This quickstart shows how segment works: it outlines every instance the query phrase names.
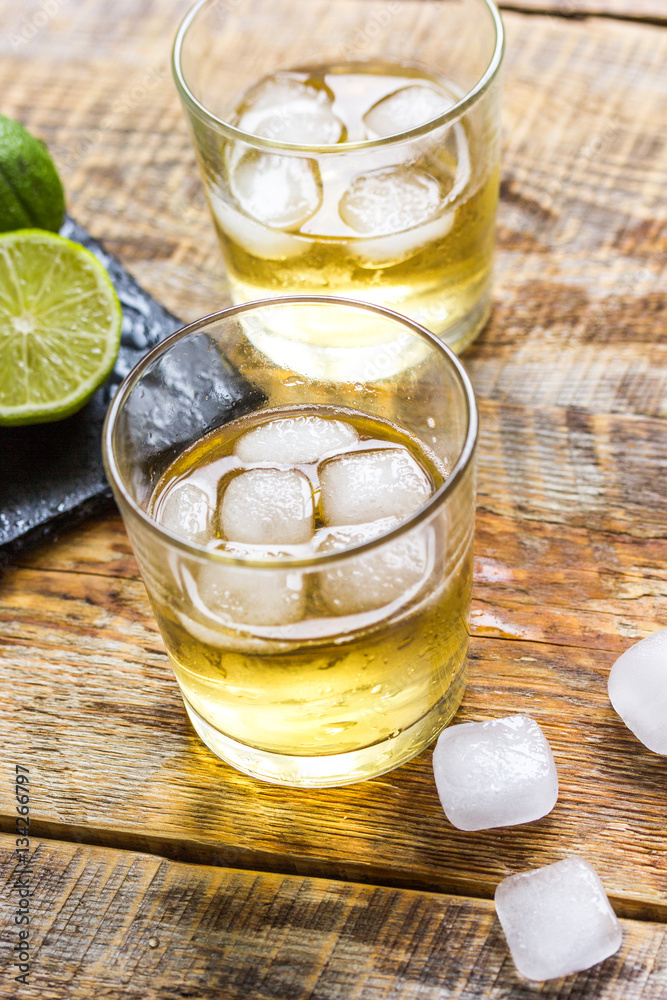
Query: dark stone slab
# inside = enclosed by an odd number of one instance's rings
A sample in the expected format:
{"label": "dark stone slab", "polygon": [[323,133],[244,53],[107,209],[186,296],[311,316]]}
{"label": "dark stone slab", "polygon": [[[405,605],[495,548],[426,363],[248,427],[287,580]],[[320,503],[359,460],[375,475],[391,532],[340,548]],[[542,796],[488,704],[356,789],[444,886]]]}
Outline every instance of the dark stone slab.
{"label": "dark stone slab", "polygon": [[[11,554],[34,544],[114,504],[104,472],[101,453],[101,433],[107,407],[120,382],[151,347],[184,324],[143,291],[118,260],[108,253],[81,227],[68,217],[60,234],[86,246],[107,267],[124,311],[120,352],[111,376],[80,412],[65,420],[49,424],[0,429],[0,565]],[[171,420],[186,416],[184,444],[206,430],[259,405],[263,397],[216,351],[212,351],[210,341],[202,333],[192,348],[182,351],[182,368],[172,362],[173,378],[168,400]],[[206,357],[206,377],[210,392],[198,397],[206,402],[196,407],[186,388],[185,372]],[[145,420],[155,424],[157,399],[145,396]],[[156,428],[155,449],[160,450],[159,432]],[[161,387],[161,403],[165,404],[165,387]]]}

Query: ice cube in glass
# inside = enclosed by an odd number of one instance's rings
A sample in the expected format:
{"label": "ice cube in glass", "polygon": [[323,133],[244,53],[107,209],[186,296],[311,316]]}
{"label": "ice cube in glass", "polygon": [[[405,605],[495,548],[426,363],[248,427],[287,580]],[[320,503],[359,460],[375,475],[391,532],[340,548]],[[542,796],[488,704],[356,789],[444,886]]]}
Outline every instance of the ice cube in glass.
{"label": "ice cube in glass", "polygon": [[277,464],[294,465],[315,463],[329,453],[356,444],[358,437],[356,430],[349,424],[341,420],[324,418],[316,415],[308,414],[275,419],[259,425],[239,437],[234,448],[234,454],[243,462],[272,462]]}
{"label": "ice cube in glass", "polygon": [[[370,552],[350,556],[344,561],[319,573],[320,593],[329,611],[341,615],[359,614],[384,607],[398,601],[404,602],[414,597],[427,577],[433,556],[430,550],[428,528],[392,540]],[[318,547],[319,552],[337,551],[381,535],[397,525],[399,518],[386,518],[369,524],[339,528],[328,531]]]}
{"label": "ice cube in glass", "polygon": [[204,612],[204,621],[211,614],[213,619],[231,624],[273,627],[292,623],[301,619],[304,611],[305,597],[303,577],[298,571],[264,570],[241,566],[211,564],[201,567],[198,578],[198,593]]}
{"label": "ice cube in glass", "polygon": [[359,451],[326,460],[320,468],[321,504],[326,525],[359,525],[386,517],[406,517],[425,503],[432,494],[432,486],[426,473],[406,449],[388,448]]}
{"label": "ice cube in glass", "polygon": [[447,112],[454,104],[453,99],[444,93],[424,84],[414,84],[399,89],[384,97],[373,105],[363,116],[367,134],[369,138],[383,137],[407,131]]}
{"label": "ice cube in glass", "polygon": [[160,506],[158,517],[159,522],[168,530],[188,541],[205,544],[212,535],[212,520],[213,510],[206,492],[195,484],[183,482],[172,488]]}
{"label": "ice cube in glass", "polygon": [[312,489],[306,477],[297,470],[286,470],[258,468],[242,472],[232,478],[226,486],[220,507],[220,527],[225,538],[231,541],[262,545],[283,544],[300,544],[308,541],[312,537],[314,516]]}

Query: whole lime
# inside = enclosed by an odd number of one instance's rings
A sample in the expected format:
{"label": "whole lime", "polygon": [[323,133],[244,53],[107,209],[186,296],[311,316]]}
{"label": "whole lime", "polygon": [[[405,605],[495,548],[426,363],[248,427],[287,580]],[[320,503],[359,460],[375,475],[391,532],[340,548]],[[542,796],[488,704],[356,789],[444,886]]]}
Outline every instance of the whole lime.
{"label": "whole lime", "polygon": [[55,166],[44,144],[32,135],[18,122],[0,114],[0,233],[27,228],[35,228],[58,232],[63,222],[65,211],[65,201],[63,187]]}

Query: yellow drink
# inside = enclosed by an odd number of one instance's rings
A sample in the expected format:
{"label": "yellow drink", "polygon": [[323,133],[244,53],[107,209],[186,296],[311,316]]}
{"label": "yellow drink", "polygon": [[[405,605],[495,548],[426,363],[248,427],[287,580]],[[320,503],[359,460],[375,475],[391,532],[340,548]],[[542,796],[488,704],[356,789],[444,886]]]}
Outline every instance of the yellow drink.
{"label": "yellow drink", "polygon": [[[212,210],[235,302],[289,294],[333,294],[365,300],[395,308],[440,334],[447,330],[446,340],[459,351],[470,342],[488,318],[498,186],[497,158],[487,148],[488,138],[472,116],[400,143],[359,151],[348,145],[403,132],[451,109],[462,95],[453,85],[406,65],[372,62],[328,65],[275,74],[258,82],[236,101],[228,119],[244,131],[281,144],[277,149],[262,149],[228,139],[221,154],[224,170],[202,163]],[[313,145],[313,153],[290,151],[289,143]]]}
{"label": "yellow drink", "polygon": [[[186,497],[186,528],[210,548],[243,560],[273,559],[272,568],[238,564],[189,567],[186,559],[172,566],[173,586],[149,586],[154,610],[192,720],[208,744],[224,752],[226,739],[239,746],[246,748],[250,768],[254,751],[279,755],[271,779],[298,784],[300,756],[308,763],[311,783],[330,784],[331,773],[341,778],[341,755],[350,754],[356,762],[355,779],[398,765],[431,741],[456,710],[462,698],[472,564],[471,532],[466,533],[458,552],[445,558],[437,526],[421,526],[368,552],[352,553],[345,549],[392,529],[399,519],[392,515],[361,525],[333,524],[325,487],[337,460],[398,461],[402,478],[421,477],[426,498],[442,484],[448,470],[423,444],[390,422],[331,406],[266,411],[235,420],[201,438],[174,461],[155,487],[150,509],[157,520],[173,530],[174,496]],[[225,538],[224,503],[230,484],[252,470],[270,471],[278,469],[300,476],[312,492],[312,518],[307,541],[261,545]],[[324,421],[344,438],[316,460],[289,464],[245,457],[240,441],[256,428],[294,419],[301,429],[306,418]],[[253,531],[258,514],[248,509],[248,521],[234,526],[235,532]],[[334,560],[309,570],[308,559],[329,552]],[[322,781],[312,778],[313,759],[317,758]],[[281,564],[281,559],[301,559],[301,565]],[[380,495],[375,513],[387,513]]]}

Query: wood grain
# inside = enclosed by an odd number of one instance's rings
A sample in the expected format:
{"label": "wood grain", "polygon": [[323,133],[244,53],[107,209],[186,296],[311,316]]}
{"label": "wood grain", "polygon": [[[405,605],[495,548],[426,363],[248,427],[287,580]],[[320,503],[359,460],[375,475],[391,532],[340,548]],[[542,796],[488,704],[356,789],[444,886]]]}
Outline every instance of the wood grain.
{"label": "wood grain", "polygon": [[[504,113],[505,144],[494,321],[466,357],[479,396],[520,403],[664,417],[667,404],[664,265],[667,248],[667,209],[664,197],[667,163],[664,67],[667,62],[667,35],[654,27],[593,18],[584,22],[506,12],[507,44]],[[140,15],[125,1],[113,26],[107,25],[98,5],[89,1],[66,6],[16,52],[6,40],[2,72],[3,111],[21,119],[48,142],[65,180],[70,206],[79,220],[121,257],[140,281],[175,313],[190,321],[230,302],[222,265],[168,63],[169,43],[187,0],[147,5]],[[24,14],[19,0],[3,0],[8,25]],[[89,59],[95,31],[103,40]]]}
{"label": "wood grain", "polygon": [[[0,738],[7,751],[32,768],[34,830],[37,835],[151,851],[174,859],[488,897],[505,874],[581,852],[598,868],[621,914],[667,921],[666,760],[644,750],[615,716],[606,697],[606,676],[615,657],[633,641],[667,623],[667,365],[665,267],[667,256],[666,32],[628,18],[664,15],[661,0],[575,0],[579,10],[623,17],[566,18],[550,0],[549,16],[505,12],[508,40],[504,113],[505,145],[494,317],[465,359],[480,403],[479,493],[470,682],[459,721],[527,711],[542,724],[556,755],[562,790],[554,813],[533,826],[466,836],[448,826],[437,800],[428,755],[367,784],[322,792],[291,791],[257,783],[227,768],[199,743],[188,724],[119,518],[107,515],[26,556],[0,580]],[[233,967],[246,970],[261,950],[263,997],[295,977],[304,997],[532,996],[536,989],[516,982],[487,902],[425,896],[413,912],[403,892],[306,884],[307,916],[350,894],[350,906],[395,907],[407,935],[381,939],[379,966],[341,930],[306,936],[296,906],[286,957],[262,945],[259,917],[266,898],[292,899],[296,882],[139,859],[140,887],[133,903],[121,896],[126,862],[102,851],[45,845],[59,921],[40,995],[54,981],[54,996],[122,996],[180,995],[179,969],[192,996]],[[40,6],[0,0],[4,31],[0,37],[2,112],[18,117],[48,142],[65,179],[71,211],[171,310],[189,320],[229,302],[221,262],[168,65],[168,44],[189,0],[106,4],[70,0],[19,46],[11,32]],[[621,975],[596,972],[541,993],[550,997],[658,997],[665,992],[665,946],[661,928],[635,924]],[[239,896],[256,937],[246,954],[230,942],[229,960],[214,946],[220,920],[206,924],[205,912],[222,913]],[[171,948],[156,948],[167,978],[154,982],[157,961],[136,924],[152,882],[178,888],[154,902]],[[67,892],[93,913],[83,956]],[[0,787],[0,826],[10,831],[15,820],[9,787]],[[457,944],[441,966],[425,957],[427,945],[444,954],[440,925]],[[196,884],[213,910],[184,907]],[[58,955],[75,956],[59,972]],[[250,983],[239,974],[237,994]]]}
{"label": "wood grain", "polygon": [[[258,783],[228,768],[199,743],[189,726],[140,581],[125,578],[16,568],[3,582],[0,618],[3,636],[0,709],[0,737],[35,774],[34,826],[43,835],[150,850],[175,858],[442,889],[490,896],[497,881],[513,869],[555,860],[570,852],[584,852],[605,877],[622,913],[667,916],[667,864],[664,823],[667,801],[663,759],[643,749],[614,715],[606,695],[606,673],[627,639],[584,629],[570,609],[556,609],[540,617],[531,605],[476,602],[477,636],[472,644],[470,684],[458,722],[528,711],[543,726],[556,755],[562,787],[555,812],[536,825],[472,835],[453,830],[445,820],[435,790],[428,753],[397,772],[360,785],[317,792],[283,789]],[[0,812],[4,830],[14,821],[9,789],[0,787]]]}
{"label": "wood grain", "polygon": [[[518,978],[491,902],[446,895],[174,863],[142,854],[47,841],[33,842],[30,946],[33,956],[28,987],[21,987],[20,996],[57,1000],[132,998],[147,1000],[190,997],[221,1000],[412,1000],[463,1000],[542,997],[548,1000],[593,996],[598,1000],[655,1000],[667,991],[667,928],[661,924],[624,920],[622,951],[589,971],[538,986]],[[13,840],[0,837],[0,911],[8,928],[13,918]],[[13,972],[5,949],[0,990],[10,985]],[[16,931],[5,932],[5,942],[12,946]]]}

